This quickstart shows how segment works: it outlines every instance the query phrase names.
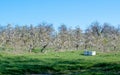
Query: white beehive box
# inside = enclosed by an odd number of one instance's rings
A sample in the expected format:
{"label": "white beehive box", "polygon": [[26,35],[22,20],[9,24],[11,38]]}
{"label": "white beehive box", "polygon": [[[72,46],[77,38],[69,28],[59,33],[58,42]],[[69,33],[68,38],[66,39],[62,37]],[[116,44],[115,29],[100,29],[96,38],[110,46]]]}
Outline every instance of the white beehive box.
{"label": "white beehive box", "polygon": [[84,53],[84,55],[92,56],[96,55],[96,51],[89,51],[85,50]]}
{"label": "white beehive box", "polygon": [[92,55],[96,55],[96,51],[89,51],[89,55],[94,56]]}

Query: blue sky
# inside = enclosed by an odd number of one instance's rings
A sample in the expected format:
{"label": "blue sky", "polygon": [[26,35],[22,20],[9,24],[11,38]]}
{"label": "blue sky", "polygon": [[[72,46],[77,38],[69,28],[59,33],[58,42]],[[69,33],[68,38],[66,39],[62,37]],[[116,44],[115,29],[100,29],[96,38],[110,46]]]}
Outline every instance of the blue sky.
{"label": "blue sky", "polygon": [[6,25],[9,23],[14,25],[18,24],[19,25],[32,24],[37,25],[42,22],[45,22],[54,24],[54,28],[55,26],[56,28],[62,24],[66,24],[69,27],[74,27],[78,25],[83,29],[84,29],[89,26],[92,22],[97,21],[101,23],[107,22],[115,26],[116,25],[120,24],[120,0],[0,0],[0,24],[2,25]]}

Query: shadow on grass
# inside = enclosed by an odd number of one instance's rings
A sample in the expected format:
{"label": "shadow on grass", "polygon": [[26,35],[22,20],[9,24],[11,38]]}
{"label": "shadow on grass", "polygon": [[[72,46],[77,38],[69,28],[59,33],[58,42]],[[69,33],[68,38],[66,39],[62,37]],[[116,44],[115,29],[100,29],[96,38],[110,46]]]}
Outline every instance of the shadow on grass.
{"label": "shadow on grass", "polygon": [[50,58],[52,59],[46,58],[42,59],[30,58],[22,56],[17,56],[15,57],[1,57],[0,60],[0,73],[2,74],[6,74],[4,75],[9,74],[13,75],[26,74],[47,74],[45,73],[50,74],[60,74],[68,72],[69,73],[70,71],[68,70],[80,70],[84,68],[85,66],[81,64],[80,65],[80,61],[84,61],[82,60],[75,60],[71,61],[55,58]]}
{"label": "shadow on grass", "polygon": [[120,74],[120,63],[116,64],[118,63],[99,63],[95,64],[91,62],[87,61],[86,61],[83,59],[72,60],[68,60],[57,58],[43,58],[39,59],[37,58],[33,58],[21,56],[15,56],[17,57],[13,56],[15,57],[0,57],[0,73],[3,75],[8,75],[6,74],[13,75],[24,75],[29,74],[27,75],[34,74],[50,74],[54,75],[69,74],[67,75],[72,74],[72,75],[85,74],[90,74],[94,75],[95,73],[95,75],[100,74]]}
{"label": "shadow on grass", "polygon": [[49,72],[50,69],[52,72],[57,71],[55,70],[51,67],[49,66],[47,62],[45,62],[42,60],[36,59],[28,58],[21,56],[19,57],[5,57],[0,59],[0,73],[2,74],[6,74],[4,75],[9,74],[14,75],[19,74],[17,75],[22,74],[34,74],[35,73],[36,74],[41,73],[45,73]]}

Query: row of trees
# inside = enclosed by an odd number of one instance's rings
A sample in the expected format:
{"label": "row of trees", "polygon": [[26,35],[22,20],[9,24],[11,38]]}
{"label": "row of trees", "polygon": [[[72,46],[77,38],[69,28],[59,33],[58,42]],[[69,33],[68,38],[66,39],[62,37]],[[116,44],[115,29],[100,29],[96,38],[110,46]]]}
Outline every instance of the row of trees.
{"label": "row of trees", "polygon": [[17,51],[24,51],[33,52],[37,49],[39,50],[37,51],[43,52],[48,49],[55,50],[55,51],[66,50],[78,50],[87,49],[103,51],[110,51],[114,50],[115,51],[119,51],[120,47],[119,48],[120,42],[120,28],[118,27],[116,28],[107,23],[105,23],[102,25],[101,26],[98,22],[94,22],[84,31],[83,32],[79,26],[73,29],[71,28],[67,28],[67,26],[66,25],[62,25],[56,30],[54,29],[52,24],[43,23],[38,25],[38,26],[31,25],[29,26],[13,26],[9,24],[6,26],[0,26],[0,50],[6,50],[6,51],[10,50]]}

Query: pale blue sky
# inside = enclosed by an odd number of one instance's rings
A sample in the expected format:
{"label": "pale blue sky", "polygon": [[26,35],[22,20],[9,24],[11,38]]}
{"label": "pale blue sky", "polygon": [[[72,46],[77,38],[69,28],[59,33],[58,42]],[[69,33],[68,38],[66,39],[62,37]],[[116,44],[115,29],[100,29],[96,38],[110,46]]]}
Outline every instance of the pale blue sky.
{"label": "pale blue sky", "polygon": [[54,27],[57,27],[64,23],[65,24],[69,27],[74,27],[78,25],[83,29],[84,29],[89,26],[92,22],[97,21],[98,21],[101,23],[107,22],[115,26],[116,25],[120,24],[120,0],[0,0],[0,24],[5,25],[9,23],[16,25],[17,24],[19,25],[32,24],[36,25],[42,22],[46,22],[54,24]]}

